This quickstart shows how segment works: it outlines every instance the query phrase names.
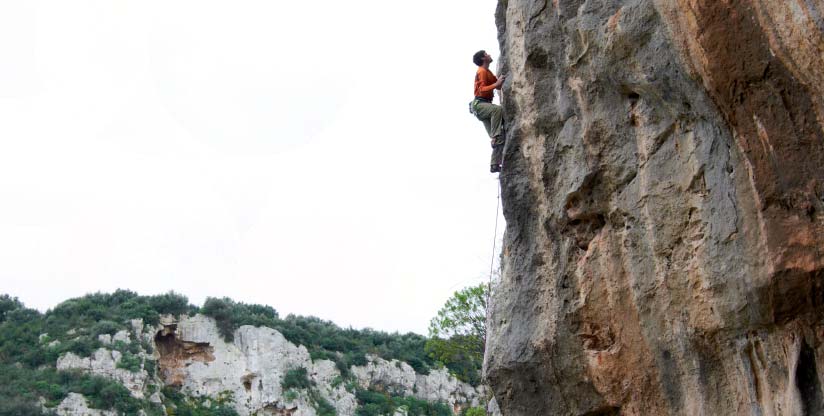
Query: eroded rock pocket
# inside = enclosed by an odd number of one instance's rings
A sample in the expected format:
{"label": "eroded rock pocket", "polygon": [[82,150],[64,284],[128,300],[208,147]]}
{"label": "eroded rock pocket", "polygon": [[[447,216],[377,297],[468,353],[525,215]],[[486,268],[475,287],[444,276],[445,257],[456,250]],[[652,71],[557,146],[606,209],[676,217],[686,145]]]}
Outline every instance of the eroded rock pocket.
{"label": "eroded rock pocket", "polygon": [[154,339],[157,350],[160,356],[158,363],[161,377],[165,384],[175,386],[182,386],[185,376],[184,369],[193,362],[210,362],[215,360],[214,354],[214,348],[208,343],[189,342],[180,340],[176,335],[177,325],[167,325],[161,330],[157,332]]}

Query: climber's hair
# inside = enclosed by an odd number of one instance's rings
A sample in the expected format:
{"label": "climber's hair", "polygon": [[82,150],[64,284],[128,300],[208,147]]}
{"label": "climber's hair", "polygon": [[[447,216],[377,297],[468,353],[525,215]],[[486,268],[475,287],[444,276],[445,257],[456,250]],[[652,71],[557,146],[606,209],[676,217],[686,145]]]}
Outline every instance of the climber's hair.
{"label": "climber's hair", "polygon": [[473,62],[478,66],[484,65],[483,64],[483,59],[486,53],[484,50],[480,50],[473,55]]}

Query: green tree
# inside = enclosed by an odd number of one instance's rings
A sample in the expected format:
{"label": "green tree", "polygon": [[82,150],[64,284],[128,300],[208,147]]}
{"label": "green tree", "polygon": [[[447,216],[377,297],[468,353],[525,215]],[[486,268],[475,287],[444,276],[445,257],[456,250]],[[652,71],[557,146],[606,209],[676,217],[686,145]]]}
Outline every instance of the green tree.
{"label": "green tree", "polygon": [[22,303],[16,298],[6,294],[2,294],[0,297],[0,322],[5,321],[7,313],[24,307]]}
{"label": "green tree", "polygon": [[430,339],[426,344],[426,350],[431,357],[445,365],[460,379],[476,386],[480,381],[480,371],[485,350],[487,301],[489,293],[489,287],[486,283],[480,285],[468,287],[453,294],[430,322],[429,331]]}

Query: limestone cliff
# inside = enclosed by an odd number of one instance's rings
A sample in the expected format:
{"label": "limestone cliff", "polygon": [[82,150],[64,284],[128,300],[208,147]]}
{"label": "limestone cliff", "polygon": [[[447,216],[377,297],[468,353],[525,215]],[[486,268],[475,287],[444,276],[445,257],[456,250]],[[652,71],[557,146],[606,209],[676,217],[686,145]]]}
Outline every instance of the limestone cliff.
{"label": "limestone cliff", "polygon": [[493,299],[486,362],[487,375],[504,415],[824,415],[824,316],[824,20],[823,0],[500,0],[496,14],[501,50],[501,70],[509,75],[504,87],[507,142],[501,183],[506,224],[502,282]]}
{"label": "limestone cliff", "polygon": [[[309,397],[303,392],[291,397],[282,389],[281,382],[288,371],[297,368],[306,368],[310,379],[321,396],[334,406],[338,415],[354,415],[357,407],[355,395],[341,382],[341,375],[334,362],[327,360],[312,360],[306,348],[289,343],[277,330],[263,327],[241,326],[235,333],[234,343],[227,343],[222,339],[212,319],[199,315],[181,320],[167,323],[156,338],[160,357],[160,372],[166,383],[180,385],[186,393],[197,396],[216,397],[223,392],[230,391],[239,414],[281,414],[314,416],[316,412]],[[370,357],[368,365],[363,367],[353,367],[352,371],[359,385],[364,388],[377,387],[404,395],[412,395],[424,400],[445,402],[458,411],[463,407],[483,405],[484,392],[455,379],[442,370],[436,370],[427,375],[416,374],[409,365],[398,361],[389,362],[376,357]]]}
{"label": "limestone cliff", "polygon": [[[356,388],[401,396],[411,396],[424,401],[446,403],[455,414],[468,407],[485,406],[488,395],[484,386],[474,387],[455,379],[444,369],[435,369],[426,375],[416,373],[409,364],[395,360],[388,361],[374,356],[367,356],[367,365],[350,367],[351,379],[344,378],[333,361],[319,359],[313,360],[305,347],[291,343],[278,331],[267,327],[242,326],[235,330],[232,343],[225,341],[212,318],[201,315],[182,317],[165,316],[157,326],[144,325],[140,320],[131,321],[132,331],[123,330],[112,336],[101,336],[101,341],[108,346],[99,348],[89,357],[82,358],[71,352],[61,355],[56,364],[57,370],[78,370],[116,381],[128,388],[131,396],[166,405],[159,390],[165,386],[173,386],[186,395],[203,402],[225,402],[240,415],[271,415],[314,416],[319,414],[334,414],[340,416],[354,416],[359,408],[355,393]],[[146,364],[130,369],[122,368],[123,353],[109,347],[116,342],[149,345],[151,353],[141,348],[137,355],[158,366],[150,375]],[[117,413],[91,409],[82,395],[72,393],[67,396],[55,410],[58,415],[108,415]],[[310,388],[284,389],[283,382],[289,371],[304,368]],[[322,399],[332,407],[325,413],[318,411],[318,402]]]}

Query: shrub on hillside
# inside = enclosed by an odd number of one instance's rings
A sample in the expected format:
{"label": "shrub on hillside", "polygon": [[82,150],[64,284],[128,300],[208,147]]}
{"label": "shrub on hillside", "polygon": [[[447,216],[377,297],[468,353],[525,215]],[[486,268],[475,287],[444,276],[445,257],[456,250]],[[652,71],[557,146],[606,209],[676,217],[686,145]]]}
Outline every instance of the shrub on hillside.
{"label": "shrub on hillside", "polygon": [[117,364],[117,368],[122,368],[134,373],[141,372],[142,360],[138,355],[133,354],[129,352],[124,352],[120,360]]}
{"label": "shrub on hillside", "polygon": [[92,328],[98,321],[107,320],[116,324],[121,329],[126,329],[129,321],[133,319],[142,319],[146,324],[153,325],[158,324],[160,314],[176,314],[194,312],[197,308],[188,304],[188,299],[184,296],[172,292],[165,294],[150,296],[141,296],[132,291],[124,290],[118,290],[110,294],[96,293],[64,301],[46,314],[47,328],[50,333],[63,333],[72,328]]}
{"label": "shrub on hillside", "polygon": [[23,305],[16,297],[12,297],[6,294],[2,294],[4,295],[0,295],[0,322],[4,321],[8,312],[19,309],[23,309]]}
{"label": "shrub on hillside", "polygon": [[278,315],[275,309],[267,306],[259,305],[252,305],[236,302],[228,298],[207,298],[200,312],[205,315],[213,318],[216,322],[221,336],[228,342],[233,341],[233,334],[236,329],[244,325],[275,327],[278,320]]}
{"label": "shrub on hillside", "polygon": [[186,296],[173,292],[159,295],[151,296],[148,299],[149,306],[158,313],[162,315],[170,314],[176,316],[186,314],[195,314],[199,310],[196,306],[189,304],[188,298]]}
{"label": "shrub on hillside", "polygon": [[239,416],[235,409],[231,405],[232,397],[221,394],[217,400],[213,400],[206,397],[193,397],[187,396],[180,392],[179,388],[168,386],[163,388],[162,393],[165,398],[166,410],[168,416]]}
{"label": "shrub on hillside", "polygon": [[101,320],[96,323],[91,327],[90,331],[92,336],[96,338],[100,335],[106,334],[109,335],[113,335],[123,328],[125,326],[122,324],[118,324],[112,321],[108,320]]}
{"label": "shrub on hillside", "polygon": [[285,375],[281,383],[282,390],[297,389],[310,389],[314,384],[308,377],[308,373],[307,369],[303,367],[299,367],[288,371]]}
{"label": "shrub on hillside", "polygon": [[18,398],[10,398],[12,399],[0,402],[0,416],[42,416],[46,414],[37,406],[32,402],[26,402]]}
{"label": "shrub on hillside", "polygon": [[472,408],[468,408],[464,409],[461,413],[461,416],[486,416],[487,414],[486,410],[482,407],[470,407]]}
{"label": "shrub on hillside", "polygon": [[[102,334],[113,334],[131,327],[130,320],[139,318],[149,325],[158,323],[161,314],[195,313],[199,308],[189,305],[186,297],[173,293],[154,296],[141,296],[125,289],[109,294],[97,293],[67,300],[45,313],[30,309],[8,295],[0,295],[0,403],[6,403],[5,409],[11,408],[15,397],[22,403],[36,403],[38,397],[44,397],[53,407],[70,392],[79,392],[103,409],[113,409],[125,414],[133,414],[133,409],[144,410],[151,416],[162,413],[159,407],[145,400],[139,400],[123,395],[124,390],[76,375],[66,375],[53,369],[58,357],[70,351],[83,357],[93,354],[100,347],[117,350],[123,353],[119,367],[139,372],[141,365],[141,342],[117,342],[104,346],[97,337]],[[266,326],[280,331],[290,342],[306,346],[313,360],[333,360],[342,375],[337,385],[344,384],[352,393],[357,390],[350,371],[351,366],[364,366],[367,362],[367,353],[389,360],[396,359],[408,362],[417,372],[426,373],[437,364],[424,351],[425,337],[415,334],[386,333],[369,329],[359,330],[338,327],[334,323],[317,318],[290,315],[281,319],[273,307],[239,303],[227,298],[208,298],[201,311],[216,320],[223,336],[230,339],[235,329],[243,325]],[[313,396],[314,388],[304,368],[304,374],[293,374],[286,384],[297,389],[307,389],[319,415],[333,415],[332,410],[320,396]],[[197,405],[180,407],[178,414],[198,415]],[[142,367],[149,372],[155,372],[156,363],[147,360]],[[396,397],[390,401],[396,408],[401,402]],[[144,342],[143,349],[149,352],[149,345]],[[49,334],[41,339],[39,334]]]}
{"label": "shrub on hillside", "polygon": [[447,404],[439,402],[430,402],[410,396],[398,396],[385,393],[362,389],[356,390],[356,398],[359,406],[356,412],[356,416],[379,416],[389,414],[394,414],[397,409],[402,407],[406,409],[407,416],[453,416],[453,413]]}
{"label": "shrub on hillside", "polygon": [[[120,414],[136,414],[143,410],[149,416],[158,416],[163,414],[161,407],[148,401],[133,398],[125,387],[114,381],[70,371],[58,371],[54,368],[58,357],[68,352],[83,356],[91,355],[94,351],[103,346],[96,337],[101,334],[112,334],[122,329],[127,329],[129,320],[135,318],[148,318],[149,322],[159,314],[150,304],[155,297],[144,297],[128,291],[118,291],[112,294],[93,294],[66,301],[44,314],[26,307],[16,299],[8,295],[0,295],[0,416],[7,414],[24,415],[39,414],[38,397],[45,397],[47,406],[56,406],[71,392],[83,394],[91,407],[116,411]],[[140,350],[139,343],[118,343],[109,347],[128,353],[120,365],[139,370],[139,357],[134,357]],[[31,405],[38,411],[33,413]]]}

